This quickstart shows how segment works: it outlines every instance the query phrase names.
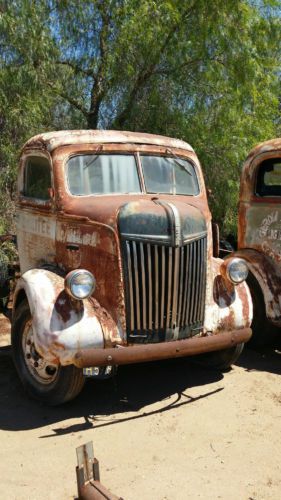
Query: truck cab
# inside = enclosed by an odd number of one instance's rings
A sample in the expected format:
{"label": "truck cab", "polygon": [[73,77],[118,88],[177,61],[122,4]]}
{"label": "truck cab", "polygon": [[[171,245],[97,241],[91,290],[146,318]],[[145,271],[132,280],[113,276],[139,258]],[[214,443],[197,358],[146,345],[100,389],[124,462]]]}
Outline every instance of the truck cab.
{"label": "truck cab", "polygon": [[13,296],[12,329],[12,346],[15,365],[25,388],[30,395],[49,404],[59,404],[75,397],[82,389],[85,377],[110,374],[117,365],[206,353],[208,363],[222,369],[229,367],[237,358],[251,334],[252,306],[249,290],[245,281],[248,271],[244,258],[219,259],[213,252],[212,222],[200,163],[192,147],[181,140],[142,133],[80,130],[45,133],[32,138],[24,146],[20,157],[16,211],[20,274]]}
{"label": "truck cab", "polygon": [[254,345],[259,346],[277,341],[280,344],[281,308],[280,292],[281,274],[281,137],[257,145],[249,154],[245,162],[242,170],[240,186],[238,235],[238,251],[236,255],[246,260],[250,271],[247,281],[251,291],[254,306],[253,331],[253,336],[251,341]]}

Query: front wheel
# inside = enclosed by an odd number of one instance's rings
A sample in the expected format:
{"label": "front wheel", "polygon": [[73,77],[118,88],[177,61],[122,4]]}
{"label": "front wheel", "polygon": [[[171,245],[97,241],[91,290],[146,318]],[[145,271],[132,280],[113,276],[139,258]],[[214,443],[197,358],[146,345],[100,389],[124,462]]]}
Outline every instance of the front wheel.
{"label": "front wheel", "polygon": [[199,363],[209,368],[210,368],[222,371],[228,370],[237,360],[242,352],[244,347],[244,343],[240,343],[232,347],[218,351],[210,352],[201,354],[195,357]]}
{"label": "front wheel", "polygon": [[36,350],[34,342],[34,335],[31,316],[28,303],[25,299],[19,306],[15,314],[12,329],[12,348],[14,363],[19,376],[27,392],[30,396],[47,404],[52,405],[57,405],[73,399],[82,390],[84,383],[83,371],[72,365],[64,367],[60,365],[55,365],[44,359]]}

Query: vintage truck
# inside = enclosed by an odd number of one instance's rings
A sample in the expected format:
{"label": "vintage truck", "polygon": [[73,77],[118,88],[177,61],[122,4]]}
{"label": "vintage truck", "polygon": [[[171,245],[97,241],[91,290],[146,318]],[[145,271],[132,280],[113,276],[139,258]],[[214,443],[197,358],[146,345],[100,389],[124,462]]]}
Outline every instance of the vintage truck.
{"label": "vintage truck", "polygon": [[46,133],[33,137],[23,147],[20,159],[16,208],[18,250],[20,267],[12,301],[12,348],[15,366],[26,390],[32,396],[49,404],[58,404],[74,398],[82,388],[86,376],[106,376],[118,365],[206,353],[205,362],[221,369],[227,368],[235,361],[251,335],[252,303],[246,281],[248,269],[244,258],[230,258],[223,261],[217,257],[217,231],[213,231],[202,172],[197,156],[190,145],[180,140],[154,135],[128,132],[88,130]]}
{"label": "vintage truck", "polygon": [[276,342],[280,345],[281,337],[280,333],[281,321],[281,137],[257,145],[249,154],[244,164],[241,176],[239,210],[238,237],[238,251],[235,256],[246,260],[250,271],[247,281],[252,295],[254,312],[252,327],[253,331],[252,344],[259,346]]}

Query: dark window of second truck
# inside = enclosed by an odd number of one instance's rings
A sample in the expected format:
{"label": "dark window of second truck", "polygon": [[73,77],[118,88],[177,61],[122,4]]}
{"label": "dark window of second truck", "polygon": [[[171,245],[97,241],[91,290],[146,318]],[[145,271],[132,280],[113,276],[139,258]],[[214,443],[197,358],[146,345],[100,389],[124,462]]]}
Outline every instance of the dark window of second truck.
{"label": "dark window of second truck", "polygon": [[258,168],[257,180],[256,185],[256,195],[264,197],[277,196],[281,196],[281,158],[272,158],[262,162]]}

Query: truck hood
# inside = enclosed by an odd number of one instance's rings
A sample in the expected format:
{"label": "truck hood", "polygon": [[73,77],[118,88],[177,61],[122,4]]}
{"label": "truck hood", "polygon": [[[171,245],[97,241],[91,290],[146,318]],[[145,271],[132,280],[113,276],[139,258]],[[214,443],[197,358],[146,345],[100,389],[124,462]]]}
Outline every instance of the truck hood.
{"label": "truck hood", "polygon": [[188,241],[204,235],[207,231],[205,218],[199,209],[189,204],[177,201],[170,201],[162,199],[132,202],[127,203],[120,208],[118,220],[120,234],[124,239],[142,240],[178,246]]}
{"label": "truck hood", "polygon": [[86,217],[91,220],[105,224],[119,231],[122,237],[130,239],[153,241],[165,244],[172,244],[178,246],[191,239],[202,236],[207,231],[206,222],[208,218],[209,212],[205,214],[196,206],[192,205],[183,199],[183,197],[175,199],[175,196],[163,195],[151,198],[146,195],[135,197],[131,195],[122,195],[118,196],[98,197],[85,200],[85,198],[77,199],[73,200],[68,206],[66,212],[69,214],[73,214]]}

